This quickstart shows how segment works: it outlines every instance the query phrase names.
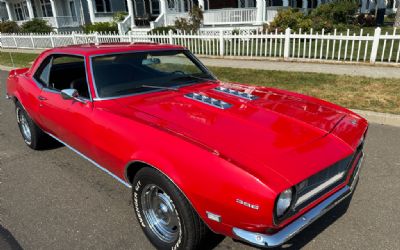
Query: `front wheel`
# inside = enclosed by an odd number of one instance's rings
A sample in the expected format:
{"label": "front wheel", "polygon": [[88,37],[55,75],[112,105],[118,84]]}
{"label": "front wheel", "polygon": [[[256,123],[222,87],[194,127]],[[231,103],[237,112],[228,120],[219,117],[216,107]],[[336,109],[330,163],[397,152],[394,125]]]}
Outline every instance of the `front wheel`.
{"label": "front wheel", "polygon": [[194,210],[186,198],[172,182],[160,172],[152,168],[142,168],[136,175],[133,182],[133,199],[134,209],[138,220],[146,236],[157,249],[204,249],[208,248],[206,242],[210,244],[210,240],[221,236],[217,236],[212,233]]}

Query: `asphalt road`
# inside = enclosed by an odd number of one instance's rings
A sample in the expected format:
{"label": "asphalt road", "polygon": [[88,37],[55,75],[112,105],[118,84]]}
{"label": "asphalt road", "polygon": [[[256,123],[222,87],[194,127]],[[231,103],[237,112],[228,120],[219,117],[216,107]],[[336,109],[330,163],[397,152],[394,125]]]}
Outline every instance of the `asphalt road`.
{"label": "asphalt road", "polygon": [[[56,147],[52,149],[36,152],[25,146],[17,128],[13,103],[3,98],[6,72],[0,72],[0,240],[0,249],[152,249],[137,223],[132,207],[131,191],[65,147]],[[290,241],[284,248],[327,249],[400,249],[400,199],[398,194],[400,190],[400,129],[381,125],[371,125],[366,147],[367,155],[359,184],[349,207],[344,204],[334,209]],[[216,249],[253,249],[248,246],[226,238]]]}

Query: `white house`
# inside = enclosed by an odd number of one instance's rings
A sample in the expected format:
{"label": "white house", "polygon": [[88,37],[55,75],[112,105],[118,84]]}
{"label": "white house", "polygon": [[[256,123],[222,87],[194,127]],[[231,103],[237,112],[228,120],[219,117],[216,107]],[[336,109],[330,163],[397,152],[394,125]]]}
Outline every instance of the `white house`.
{"label": "white house", "polygon": [[[12,20],[16,21],[20,24],[34,18],[39,18],[47,20],[52,26],[58,30],[74,30],[87,23],[110,21],[114,13],[123,11],[129,14],[119,25],[120,32],[124,33],[131,29],[146,28],[173,25],[175,20],[180,17],[187,17],[190,9],[195,5],[199,6],[204,12],[204,27],[226,27],[255,26],[273,20],[279,9],[290,7],[300,8],[305,11],[331,0],[0,0],[0,20]],[[360,0],[360,12],[366,13],[375,8],[375,1],[382,1],[386,5],[390,12],[396,10],[396,0]]]}

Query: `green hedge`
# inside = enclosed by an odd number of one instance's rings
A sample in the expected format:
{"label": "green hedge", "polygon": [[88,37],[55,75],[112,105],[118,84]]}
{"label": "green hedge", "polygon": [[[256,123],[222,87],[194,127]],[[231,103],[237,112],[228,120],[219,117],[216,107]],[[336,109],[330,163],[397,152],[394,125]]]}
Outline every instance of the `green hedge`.
{"label": "green hedge", "polygon": [[21,28],[21,32],[26,33],[49,33],[53,31],[53,28],[44,20],[35,18],[22,24]]}
{"label": "green hedge", "polygon": [[18,26],[16,22],[12,21],[4,21],[0,22],[0,32],[3,33],[18,33],[20,31],[20,27]]}
{"label": "green hedge", "polygon": [[118,28],[116,23],[114,22],[99,22],[92,24],[88,24],[82,27],[85,33],[102,32],[107,32],[105,33],[112,32],[118,32]]}

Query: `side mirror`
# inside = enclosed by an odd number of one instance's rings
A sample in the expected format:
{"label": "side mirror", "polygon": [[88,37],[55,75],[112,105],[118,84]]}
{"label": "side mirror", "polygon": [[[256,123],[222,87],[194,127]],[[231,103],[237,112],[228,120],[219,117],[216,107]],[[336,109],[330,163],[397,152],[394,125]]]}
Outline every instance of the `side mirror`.
{"label": "side mirror", "polygon": [[62,90],[61,91],[61,97],[65,100],[74,100],[82,103],[86,103],[87,102],[83,99],[79,97],[79,94],[77,90],[75,89],[64,89]]}

